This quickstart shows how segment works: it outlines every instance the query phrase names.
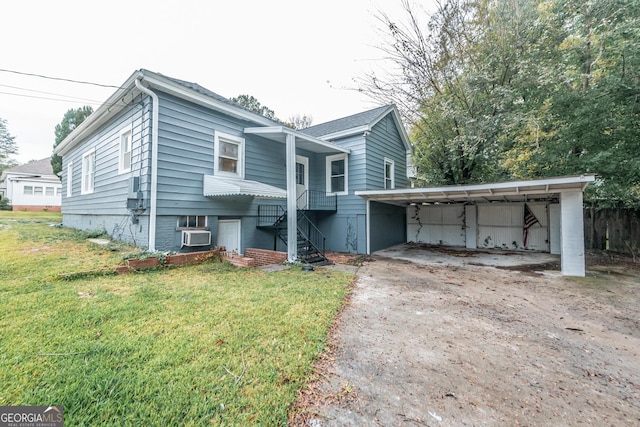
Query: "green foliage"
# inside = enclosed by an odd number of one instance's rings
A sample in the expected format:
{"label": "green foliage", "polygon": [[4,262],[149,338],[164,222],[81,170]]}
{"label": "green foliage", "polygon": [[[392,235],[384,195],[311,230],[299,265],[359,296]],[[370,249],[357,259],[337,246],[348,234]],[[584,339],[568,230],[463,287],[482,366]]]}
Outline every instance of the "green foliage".
{"label": "green foliage", "polygon": [[46,221],[5,219],[0,215],[0,341],[0,405],[38,405],[46,401],[65,406],[65,425],[119,425],[287,425],[287,411],[311,372],[314,359],[325,346],[328,329],[348,290],[353,276],[324,270],[309,272],[294,270],[269,273],[253,269],[240,269],[216,262],[180,268],[116,276],[76,275],[71,282],[58,279],[60,273],[114,266],[120,262],[120,255],[109,250],[100,251],[78,239],[80,234],[73,230],[50,227]]}
{"label": "green foliage", "polygon": [[12,207],[9,199],[5,197],[5,198],[0,199],[0,211],[9,211],[13,208]]}
{"label": "green foliage", "polygon": [[603,205],[635,206],[640,202],[640,102],[640,3],[620,0],[497,0],[448,0],[441,3],[424,25],[406,3],[408,23],[403,26],[383,14],[382,19],[391,39],[385,49],[399,71],[386,79],[370,75],[364,90],[378,99],[397,103],[412,125],[411,133],[415,148],[414,162],[420,177],[430,184],[458,184],[518,178],[523,179],[594,173],[599,177],[598,183],[588,188],[587,199]]}
{"label": "green foliage", "polygon": [[235,102],[248,109],[258,114],[270,119],[274,120],[279,121],[276,117],[274,111],[267,107],[262,105],[256,98],[250,95],[243,94],[236,97],[229,99],[234,102]]}
{"label": "green foliage", "polygon": [[11,156],[18,153],[18,149],[17,144],[15,141],[15,137],[10,134],[7,125],[7,121],[1,118],[0,119],[0,175],[5,169],[9,169],[17,164],[15,160],[11,159]]}
{"label": "green foliage", "polygon": [[[53,147],[54,149],[79,125],[93,112],[93,108],[90,106],[83,106],[76,109],[69,109],[64,115],[62,120],[55,128],[55,141]],[[54,174],[60,173],[62,169],[62,158],[54,153],[51,158],[51,163],[53,168]]]}

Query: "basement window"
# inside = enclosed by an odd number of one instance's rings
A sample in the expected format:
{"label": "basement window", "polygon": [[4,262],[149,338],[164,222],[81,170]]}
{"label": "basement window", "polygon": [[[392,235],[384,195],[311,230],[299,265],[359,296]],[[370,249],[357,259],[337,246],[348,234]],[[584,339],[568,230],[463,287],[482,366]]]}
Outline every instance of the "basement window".
{"label": "basement window", "polygon": [[178,218],[177,227],[179,229],[207,229],[207,216],[198,216],[191,215],[187,216],[182,216]]}

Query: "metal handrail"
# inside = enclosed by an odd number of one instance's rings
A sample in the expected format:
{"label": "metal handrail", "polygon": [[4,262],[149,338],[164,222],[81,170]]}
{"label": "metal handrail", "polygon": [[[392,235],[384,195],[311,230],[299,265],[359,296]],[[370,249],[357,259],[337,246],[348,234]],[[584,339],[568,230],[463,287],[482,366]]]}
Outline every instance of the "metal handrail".
{"label": "metal handrail", "polygon": [[282,206],[278,205],[258,205],[258,226],[277,226],[286,216],[286,210]]}
{"label": "metal handrail", "polygon": [[323,234],[308,217],[302,210],[298,210],[297,217],[298,221],[298,231],[304,239],[308,241],[324,258],[325,255],[325,250],[326,238]]}
{"label": "metal handrail", "polygon": [[[310,190],[306,190],[297,198],[297,205],[299,209],[308,210],[328,210],[337,211],[337,196],[334,194],[328,194],[324,191]],[[301,201],[305,202],[301,205]]]}

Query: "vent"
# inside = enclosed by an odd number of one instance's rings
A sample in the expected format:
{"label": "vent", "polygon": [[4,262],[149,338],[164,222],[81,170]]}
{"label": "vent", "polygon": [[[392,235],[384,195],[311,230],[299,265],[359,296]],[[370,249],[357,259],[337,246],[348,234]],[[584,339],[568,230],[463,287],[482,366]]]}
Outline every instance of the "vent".
{"label": "vent", "polygon": [[203,230],[182,230],[182,243],[181,247],[186,246],[190,247],[197,246],[209,246],[211,243],[211,232]]}

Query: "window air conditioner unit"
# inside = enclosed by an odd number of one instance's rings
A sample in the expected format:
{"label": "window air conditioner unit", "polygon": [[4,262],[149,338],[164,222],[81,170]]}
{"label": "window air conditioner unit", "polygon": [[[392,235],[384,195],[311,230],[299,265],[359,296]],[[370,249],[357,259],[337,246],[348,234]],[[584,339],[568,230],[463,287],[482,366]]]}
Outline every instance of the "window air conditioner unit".
{"label": "window air conditioner unit", "polygon": [[211,243],[211,232],[204,230],[182,230],[182,246],[192,247],[195,246],[209,246]]}

